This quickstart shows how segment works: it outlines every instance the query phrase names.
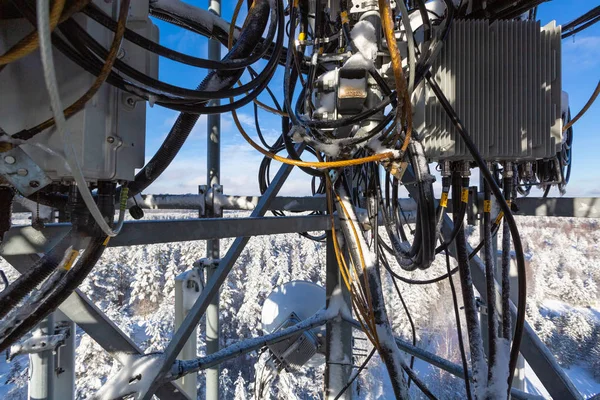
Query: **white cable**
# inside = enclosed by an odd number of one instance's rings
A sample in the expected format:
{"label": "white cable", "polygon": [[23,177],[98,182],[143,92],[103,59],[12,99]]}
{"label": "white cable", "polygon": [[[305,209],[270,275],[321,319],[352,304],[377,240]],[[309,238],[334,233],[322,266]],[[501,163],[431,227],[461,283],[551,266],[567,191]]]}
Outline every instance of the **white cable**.
{"label": "white cable", "polygon": [[51,36],[49,12],[49,5],[47,1],[43,0],[36,0],[37,12],[37,21],[40,46],[40,53],[43,69],[45,82],[48,93],[57,131],[63,140],[66,161],[71,171],[83,200],[94,219],[104,233],[111,237],[118,235],[124,216],[124,208],[120,209],[119,224],[114,231],[109,227],[93,198],[92,194],[87,188],[87,183],[77,159],[75,152],[71,144],[70,134],[66,128],[66,121],[64,116],[62,104],[59,93],[55,70],[51,40]]}

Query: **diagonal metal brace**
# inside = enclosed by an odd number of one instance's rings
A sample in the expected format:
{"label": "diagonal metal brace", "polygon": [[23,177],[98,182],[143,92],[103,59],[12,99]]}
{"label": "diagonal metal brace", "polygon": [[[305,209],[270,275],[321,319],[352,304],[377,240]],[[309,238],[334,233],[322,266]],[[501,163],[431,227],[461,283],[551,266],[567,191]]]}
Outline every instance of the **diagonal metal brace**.
{"label": "diagonal metal brace", "polygon": [[[203,291],[187,315],[182,324],[173,337],[164,353],[163,364],[153,381],[148,391],[140,398],[144,400],[150,400],[154,392],[160,387],[162,377],[168,373],[185,343],[195,328],[206,311],[211,300],[218,292],[235,263],[241,253],[250,239],[249,237],[238,237],[234,242],[226,254],[221,260],[211,279],[207,283]],[[276,176],[256,207],[250,217],[257,217],[264,216],[268,210],[271,202],[275,197],[292,171],[293,165],[283,164],[280,168]],[[296,145],[297,152],[300,154],[304,148],[304,144]]]}
{"label": "diagonal metal brace", "polygon": [[[143,351],[100,310],[87,296],[77,289],[58,307],[66,316],[80,327],[107,352],[122,363],[130,355],[144,355]],[[169,382],[156,391],[157,398],[169,400],[190,400],[175,382]],[[21,273],[29,269],[39,256],[36,254],[30,255],[2,256]]]}

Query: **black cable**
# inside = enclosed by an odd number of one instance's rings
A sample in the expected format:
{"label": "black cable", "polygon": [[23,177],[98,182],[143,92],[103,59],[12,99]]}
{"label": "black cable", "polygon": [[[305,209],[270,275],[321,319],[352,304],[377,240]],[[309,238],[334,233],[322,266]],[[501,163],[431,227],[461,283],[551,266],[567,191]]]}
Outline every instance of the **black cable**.
{"label": "black cable", "polygon": [[586,29],[600,21],[600,15],[599,15],[594,18],[590,20],[586,23],[580,26],[561,35],[561,39],[564,39],[572,36]]}
{"label": "black cable", "polygon": [[[456,258],[458,265],[465,317],[470,350],[474,384],[476,386],[484,387],[486,382],[478,382],[479,377],[487,376],[486,371],[480,371],[485,362],[485,358],[477,308],[475,304],[475,298],[471,273],[468,257],[467,243],[462,226],[455,240],[456,250]],[[457,217],[460,185],[460,178],[455,171],[453,179],[453,209],[457,210],[455,215]],[[460,222],[455,220],[456,223]]]}
{"label": "black cable", "polygon": [[[162,146],[153,157],[136,176],[134,181],[129,186],[129,196],[132,197],[140,193],[156,180],[168,166],[176,156],[186,140],[198,119],[200,115],[181,113],[178,117]],[[254,36],[259,32],[263,32],[268,14],[268,3],[265,1],[256,1],[254,6],[249,14],[248,18],[255,19],[261,24],[248,24],[245,29],[241,34],[235,45],[225,57],[227,59],[242,57],[246,54],[252,51],[256,42]],[[203,88],[207,85],[213,74],[218,74],[218,72],[213,72],[198,86]],[[229,74],[232,72],[223,72],[223,74]],[[281,0],[278,3],[281,9]]]}
{"label": "black cable", "polygon": [[[512,323],[510,313],[510,229],[507,222],[504,218],[503,223],[502,252],[501,255],[501,278],[502,296],[501,300],[502,314],[502,337],[507,340],[510,340],[512,333]],[[504,179],[504,194],[507,201],[511,201],[512,186],[513,178],[510,176]]]}
{"label": "black cable", "polygon": [[[114,66],[117,70],[131,77],[145,86],[153,88],[155,92],[149,92],[143,87],[137,86],[133,93],[146,92],[146,97],[154,97],[156,104],[172,109],[189,112],[207,114],[224,112],[248,103],[248,96],[238,102],[221,106],[215,106],[203,107],[208,99],[225,98],[243,95],[248,91],[260,87],[265,87],[264,83],[268,82],[277,64],[275,58],[271,58],[262,72],[253,80],[236,88],[217,90],[194,90],[179,87],[162,82],[140,72],[120,60],[116,60]],[[67,21],[61,25],[61,31],[65,31],[70,42],[88,47],[99,57],[104,58],[107,50],[73,20]],[[221,77],[240,76],[242,71],[238,70],[228,72],[218,69]],[[274,32],[278,19],[272,19],[269,30]],[[283,47],[283,37],[281,32],[278,36],[278,48]],[[260,92],[253,94],[254,98],[259,94]],[[225,56],[224,60],[232,59]],[[128,90],[126,85],[123,90]],[[165,97],[164,93],[170,93]],[[96,59],[90,56],[89,59]],[[133,85],[128,82],[127,85]]]}
{"label": "black cable", "polygon": [[[125,39],[141,48],[161,56],[183,64],[201,68],[227,70],[238,70],[249,66],[264,57],[275,35],[275,31],[270,29],[265,39],[261,40],[261,43],[258,48],[251,56],[239,59],[223,61],[200,58],[181,53],[161,45],[127,28],[124,35]],[[82,11],[89,17],[113,32],[116,30],[117,23],[108,15],[98,8],[95,4],[91,3]]]}
{"label": "black cable", "polygon": [[565,24],[563,24],[562,29],[563,34],[562,37],[563,39],[573,35],[578,32],[590,26],[596,22],[598,22],[598,17],[600,17],[600,6],[598,6],[593,9],[580,16],[573,20]]}
{"label": "black cable", "polygon": [[76,264],[58,283],[54,289],[36,309],[6,336],[0,343],[0,352],[4,351],[17,340],[37,325],[44,318],[58,307],[63,301],[67,299],[89,274],[102,254],[108,242],[106,237],[93,238],[81,257]]}
{"label": "black cable", "polygon": [[464,374],[465,389],[467,396],[467,400],[471,400],[472,398],[470,386],[470,380],[467,359],[463,340],[461,322],[456,290],[452,277],[452,274],[450,268],[450,256],[447,248],[444,249],[445,254],[447,273],[452,295],[453,305],[457,329],[457,335],[459,348]]}
{"label": "black cable", "polygon": [[443,46],[453,22],[456,12],[454,5],[451,0],[443,0],[445,4],[447,15],[444,21],[444,25],[441,29],[439,35],[435,37],[427,49],[427,53],[424,53],[416,67],[415,82],[415,86],[416,88],[426,75],[437,57]]}
{"label": "black cable", "polygon": [[[466,214],[468,203],[461,199],[460,206],[458,216],[454,225],[453,230],[447,239],[439,246],[435,249],[435,254],[438,254],[447,249],[450,244],[454,241],[461,227],[464,223],[464,218]],[[469,177],[464,177],[462,180],[462,190],[468,190],[470,182]]]}
{"label": "black cable", "polygon": [[[418,193],[416,197],[417,205],[417,221],[413,241],[408,250],[406,244],[401,241],[394,230],[401,226],[397,218],[396,204],[393,214],[385,204],[392,204],[389,199],[384,202],[382,196],[380,202],[384,223],[394,251],[394,256],[401,268],[411,271],[418,268],[425,269],[429,267],[435,258],[436,226],[436,215],[432,183],[429,179],[428,167],[421,143],[415,141],[410,143],[407,152],[416,180]],[[394,202],[397,203],[397,187],[392,194]],[[386,190],[386,198],[390,191]],[[386,189],[390,186],[386,182]],[[426,166],[426,170],[420,169]]]}
{"label": "black cable", "polygon": [[[288,113],[290,123],[295,126],[301,126],[293,111],[291,104],[291,100],[300,71],[296,70],[295,63],[292,63],[292,54],[288,52],[286,60],[284,72],[284,110]],[[289,130],[289,123],[285,123],[282,135],[283,141],[286,149],[290,157],[295,160],[300,160],[300,157],[295,148],[294,144],[288,134]],[[293,7],[290,14],[291,28],[291,36],[289,38],[289,47],[294,46],[295,25],[296,9],[297,8]],[[312,176],[322,177],[324,172],[312,169],[313,168],[299,167],[302,171]]]}
{"label": "black cable", "polygon": [[[381,112],[389,105],[395,106],[395,96],[392,95],[388,96],[375,107],[363,111],[354,115],[333,120],[315,120],[306,118],[297,107],[295,111],[297,118],[301,121],[303,125],[311,128],[322,129],[334,129],[354,125]],[[303,93],[301,93],[300,98],[304,97]],[[299,100],[298,105],[303,104]]]}
{"label": "black cable", "polygon": [[376,349],[374,347],[366,358],[364,362],[360,365],[358,369],[354,375],[335,397],[334,400],[338,400],[346,391],[349,388],[359,375],[365,368],[368,363],[375,353]]}
{"label": "black cable", "polygon": [[498,343],[497,339],[498,331],[498,322],[496,308],[495,268],[495,254],[493,254],[494,249],[492,244],[491,219],[491,194],[489,186],[485,180],[483,187],[484,197],[483,230],[484,252],[484,259],[486,279],[486,295],[487,315],[488,337],[488,363],[490,367],[488,369],[488,381],[493,382],[493,375],[494,367],[496,363]]}
{"label": "black cable", "polygon": [[[394,286],[398,296],[400,300],[404,310],[407,316],[407,318],[411,327],[411,333],[412,345],[416,347],[416,328],[413,320],[409,310],[400,291],[399,287],[395,278],[391,275]],[[411,354],[410,361],[410,368],[413,369],[415,360],[415,356]],[[410,389],[411,381],[410,376],[408,379],[408,386]]]}
{"label": "black cable", "polygon": [[[394,272],[392,272],[397,279],[405,283],[409,284],[422,285],[426,285],[435,283],[443,281],[451,275],[453,275],[458,271],[458,267],[456,267],[450,271],[450,275],[446,273],[437,277],[424,280],[419,280],[403,277]],[[484,245],[484,241],[480,241],[480,243],[470,252],[468,257],[469,261],[472,260],[483,247]],[[494,223],[492,230],[492,237],[495,237],[499,229],[499,224]],[[387,252],[393,255],[392,250],[387,248],[386,249]],[[437,248],[442,248],[442,251],[446,250],[440,246]],[[388,245],[384,243],[384,248]]]}
{"label": "black cable", "polygon": [[[217,24],[212,24],[212,30],[208,30],[206,26],[201,25],[186,15],[175,15],[163,10],[156,8],[157,4],[156,2],[150,2],[150,14],[151,16],[180,27],[199,34],[206,37],[218,40],[223,46],[227,47],[228,43],[229,29],[225,30]],[[285,60],[288,49],[283,47],[280,54],[278,56],[278,65],[285,65]],[[276,53],[274,44],[270,42],[265,58],[270,59]],[[260,42],[265,41],[260,34],[256,36]],[[243,28],[235,27],[237,31],[243,30]]]}
{"label": "black cable", "polygon": [[516,255],[518,274],[518,289],[519,295],[513,344],[511,349],[509,370],[508,387],[509,392],[512,385],[512,379],[514,375],[525,325],[526,303],[527,286],[526,285],[526,274],[523,247],[515,220],[507,203],[501,191],[487,167],[485,162],[464,126],[450,103],[428,71],[426,78],[439,101],[453,123],[480,170],[481,174],[488,183],[510,227],[512,237]]}
{"label": "black cable", "polygon": [[19,302],[51,274],[59,265],[71,243],[71,231],[66,235],[49,251],[41,258],[34,263],[34,265],[18,277],[13,283],[0,293],[0,319],[7,315],[9,311],[19,304]]}

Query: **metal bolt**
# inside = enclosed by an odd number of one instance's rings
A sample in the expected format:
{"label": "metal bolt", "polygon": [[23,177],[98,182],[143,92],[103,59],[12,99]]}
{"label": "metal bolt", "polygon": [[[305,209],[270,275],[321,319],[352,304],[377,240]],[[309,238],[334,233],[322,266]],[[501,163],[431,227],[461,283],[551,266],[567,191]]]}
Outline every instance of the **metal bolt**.
{"label": "metal bolt", "polygon": [[16,160],[13,156],[6,156],[5,158],[4,156],[4,161],[8,164],[13,164],[17,161]]}
{"label": "metal bolt", "polygon": [[131,106],[132,107],[136,106],[135,105],[135,101],[133,97],[128,97],[126,100],[127,105]]}
{"label": "metal bolt", "polygon": [[20,176],[27,176],[28,174],[28,170],[23,168],[21,168],[17,170],[17,174]]}
{"label": "metal bolt", "polygon": [[119,59],[123,59],[125,57],[126,53],[126,51],[122,48],[120,48],[118,52],[117,57]]}
{"label": "metal bolt", "polygon": [[107,137],[107,142],[109,143],[113,143],[115,142],[115,138],[111,136]]}
{"label": "metal bolt", "polygon": [[29,182],[30,187],[34,188],[38,188],[40,185],[39,181],[38,181],[33,180]]}

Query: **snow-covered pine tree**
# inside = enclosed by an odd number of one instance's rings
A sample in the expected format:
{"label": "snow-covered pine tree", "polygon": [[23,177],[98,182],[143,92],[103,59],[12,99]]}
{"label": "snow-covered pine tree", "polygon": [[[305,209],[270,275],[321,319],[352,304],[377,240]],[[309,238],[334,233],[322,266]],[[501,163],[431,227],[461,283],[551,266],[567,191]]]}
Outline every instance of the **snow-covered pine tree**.
{"label": "snow-covered pine tree", "polygon": [[162,297],[162,283],[163,275],[157,265],[150,262],[145,246],[133,262],[137,262],[134,279],[132,285],[130,303],[135,306],[142,315],[155,311]]}
{"label": "snow-covered pine tree", "polygon": [[237,400],[247,400],[246,386],[246,382],[241,373],[242,372],[238,373],[238,377],[235,382],[235,389],[234,398]]}

